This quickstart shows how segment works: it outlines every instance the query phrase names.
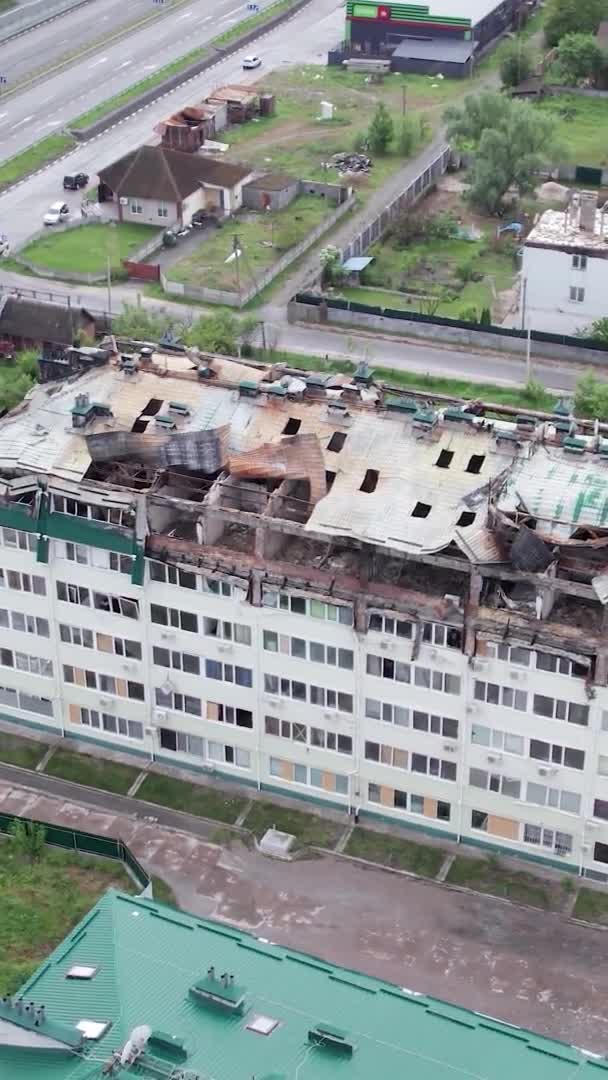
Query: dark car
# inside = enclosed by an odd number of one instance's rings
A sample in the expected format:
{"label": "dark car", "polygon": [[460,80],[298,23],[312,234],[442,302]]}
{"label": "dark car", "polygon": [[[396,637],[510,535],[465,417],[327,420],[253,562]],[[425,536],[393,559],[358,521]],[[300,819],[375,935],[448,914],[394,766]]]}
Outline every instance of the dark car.
{"label": "dark car", "polygon": [[64,190],[78,190],[86,187],[89,181],[89,175],[82,173],[71,174],[65,175],[63,179],[63,186]]}

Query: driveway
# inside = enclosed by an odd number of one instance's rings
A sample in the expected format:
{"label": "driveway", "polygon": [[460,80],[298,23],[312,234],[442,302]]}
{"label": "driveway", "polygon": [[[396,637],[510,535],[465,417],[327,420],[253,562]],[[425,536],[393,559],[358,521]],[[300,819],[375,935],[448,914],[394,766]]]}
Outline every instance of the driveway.
{"label": "driveway", "polygon": [[[602,1054],[608,1051],[606,932],[582,926],[563,917],[413,879],[328,855],[287,864],[269,860],[236,841],[227,849],[206,841],[203,822],[196,836],[157,823],[153,806],[139,804],[140,819],[123,811],[129,800],[120,798],[121,813],[46,794],[0,779],[0,809],[101,834],[121,835],[144,865],[172,885],[181,906],[201,916],[223,920],[273,941],[319,955],[333,962],[457,1003]],[[161,811],[164,822],[171,816],[169,811]],[[111,795],[99,800],[111,805]],[[87,800],[98,797],[89,790]]]}

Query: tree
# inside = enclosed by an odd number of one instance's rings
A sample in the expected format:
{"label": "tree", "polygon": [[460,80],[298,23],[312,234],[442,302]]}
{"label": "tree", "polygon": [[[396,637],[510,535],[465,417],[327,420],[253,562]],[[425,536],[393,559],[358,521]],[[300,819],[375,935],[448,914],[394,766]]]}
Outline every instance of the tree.
{"label": "tree", "polygon": [[560,79],[565,84],[574,85],[582,80],[590,78],[595,80],[601,71],[605,61],[604,55],[594,36],[589,33],[568,33],[560,40],[557,59],[557,67]]}
{"label": "tree", "polygon": [[512,87],[530,78],[534,69],[534,58],[529,46],[523,43],[520,37],[505,43],[500,52],[500,75],[503,86]]}
{"label": "tree", "polygon": [[469,195],[472,201],[491,214],[497,213],[508,190],[514,186],[520,196],[534,191],[538,171],[558,152],[555,135],[555,121],[551,116],[536,109],[530,104],[488,90],[478,95],[466,96],[462,107],[452,107],[445,112],[448,139],[461,147],[466,145],[472,153],[473,159],[468,178]]}
{"label": "tree", "polygon": [[237,318],[230,312],[220,311],[208,316],[203,316],[196,320],[188,332],[187,337],[188,344],[195,346],[202,351],[226,355],[236,355],[238,347],[239,325]]}
{"label": "tree", "polygon": [[44,852],[46,837],[46,827],[40,823],[24,819],[17,819],[12,822],[9,828],[14,847],[20,855],[26,858],[32,863],[40,861]]}
{"label": "tree", "polygon": [[608,317],[603,317],[593,322],[593,323],[579,331],[577,336],[596,340],[604,343],[608,345]]}
{"label": "tree", "polygon": [[176,322],[175,317],[166,311],[151,311],[138,305],[125,303],[121,313],[113,319],[113,330],[119,336],[141,341],[158,342],[169,329],[173,329],[179,336],[185,331],[184,322]]}
{"label": "tree", "polygon": [[38,353],[33,350],[28,350],[16,354],[12,361],[7,361],[0,370],[0,410],[11,410],[22,401],[37,381],[39,372],[38,365]]}
{"label": "tree", "polygon": [[322,270],[322,280],[324,284],[339,284],[344,276],[341,268],[342,260],[342,255],[340,249],[332,245],[329,245],[322,249],[319,255],[319,259]]}
{"label": "tree", "polygon": [[367,142],[370,152],[377,155],[381,155],[386,154],[390,145],[394,138],[394,127],[393,122],[384,103],[380,102],[377,107],[369,127],[367,135]]}
{"label": "tree", "polygon": [[572,33],[588,33],[595,34],[601,21],[608,16],[608,0],[562,0],[549,0],[547,7],[547,17],[545,23],[545,39],[548,46],[555,47],[565,35]]}
{"label": "tree", "polygon": [[608,420],[608,383],[602,382],[592,372],[580,377],[576,384],[574,403],[574,408],[576,415],[602,420]]}
{"label": "tree", "polygon": [[404,116],[398,135],[398,150],[400,155],[405,158],[409,157],[417,147],[419,140],[419,127],[415,122],[413,116]]}

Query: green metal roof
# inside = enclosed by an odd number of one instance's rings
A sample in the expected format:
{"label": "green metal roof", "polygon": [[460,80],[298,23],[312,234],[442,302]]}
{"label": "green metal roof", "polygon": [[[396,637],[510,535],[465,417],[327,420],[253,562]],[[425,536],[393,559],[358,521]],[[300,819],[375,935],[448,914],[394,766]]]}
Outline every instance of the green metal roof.
{"label": "green metal roof", "polygon": [[[399,1080],[410,1075],[418,1080],[481,1080],[565,1080],[608,1067],[607,1059],[588,1058],[579,1050],[492,1019],[277,946],[222,924],[201,919],[151,901],[109,891],[21,990],[27,999],[44,1005],[47,1018],[70,1026],[84,1020],[113,1023],[101,1040],[88,1043],[88,1059],[73,1052],[0,1047],[0,1076],[19,1080],[101,1080],[103,1063],[125,1043],[133,1028],[146,1024],[156,1032],[147,1049],[151,1068],[119,1068],[114,1074],[119,1080],[169,1078],[176,1067],[174,1045],[188,1055],[179,1068],[190,1070],[204,1080],[247,1080],[273,1076],[311,1080]],[[235,994],[244,992],[243,1012],[220,1008],[189,993],[196,982],[207,988],[209,979],[229,979],[234,976]],[[96,966],[97,972],[89,981],[65,977],[74,964]],[[270,1034],[260,1034],[247,1028],[258,1016],[278,1022]]]}

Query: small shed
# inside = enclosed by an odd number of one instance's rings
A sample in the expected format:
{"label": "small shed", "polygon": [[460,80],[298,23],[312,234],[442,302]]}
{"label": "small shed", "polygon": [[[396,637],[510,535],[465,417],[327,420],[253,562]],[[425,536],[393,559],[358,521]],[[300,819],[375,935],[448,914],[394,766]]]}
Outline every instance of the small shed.
{"label": "small shed", "polygon": [[298,196],[300,185],[299,179],[285,173],[266,173],[253,180],[243,188],[243,205],[255,210],[280,210],[288,206]]}
{"label": "small shed", "polygon": [[366,256],[350,257],[343,263],[341,268],[345,275],[349,284],[358,285],[360,282],[360,274],[374,261],[374,257]]}

